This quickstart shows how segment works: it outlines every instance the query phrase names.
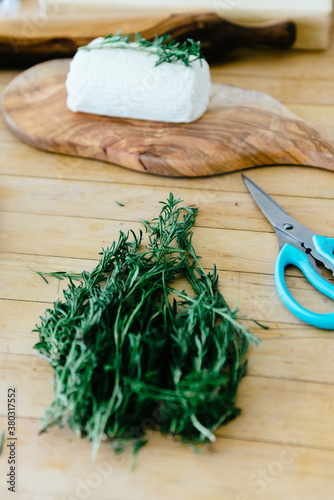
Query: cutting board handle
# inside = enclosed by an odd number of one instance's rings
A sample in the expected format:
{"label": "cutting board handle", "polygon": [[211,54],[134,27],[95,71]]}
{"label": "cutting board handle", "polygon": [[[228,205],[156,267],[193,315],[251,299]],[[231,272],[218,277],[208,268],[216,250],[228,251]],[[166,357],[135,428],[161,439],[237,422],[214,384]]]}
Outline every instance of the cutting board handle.
{"label": "cutting board handle", "polygon": [[[119,17],[104,22],[99,29],[86,23],[84,30],[82,18],[71,19],[71,24],[67,30],[59,20],[51,31],[40,35],[37,39],[24,36],[20,31],[10,37],[0,38],[0,57],[3,64],[12,65],[29,65],[46,60],[61,57],[72,57],[79,46],[85,45],[98,36],[103,36],[120,31],[124,34],[129,33],[133,35],[137,32],[150,41],[156,35],[160,36],[170,34],[172,38],[181,41],[190,38],[201,41],[204,55],[209,62],[223,62],[226,53],[236,48],[243,47],[265,46],[286,49],[293,46],[296,36],[296,25],[291,21],[270,22],[253,25],[241,25],[230,22],[216,13],[207,13],[189,13],[163,14],[140,17]],[[67,34],[64,37],[64,29]]]}
{"label": "cutting board handle", "polygon": [[[173,14],[163,22],[156,26],[156,35],[170,34],[172,38],[181,41],[190,38],[201,41],[204,55],[209,62],[218,62],[222,61],[226,53],[237,48],[246,47],[264,46],[279,49],[287,49],[293,46],[296,39],[297,29],[295,23],[286,20],[246,25],[233,23],[221,17],[215,13],[206,13],[204,14]],[[143,31],[142,35],[152,38],[151,28],[147,34]]]}

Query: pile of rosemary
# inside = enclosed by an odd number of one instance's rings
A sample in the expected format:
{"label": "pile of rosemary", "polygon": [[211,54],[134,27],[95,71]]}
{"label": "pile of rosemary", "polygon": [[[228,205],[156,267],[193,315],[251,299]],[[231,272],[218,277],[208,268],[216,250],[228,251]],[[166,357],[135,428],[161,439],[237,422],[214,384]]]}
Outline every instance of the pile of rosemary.
{"label": "pile of rosemary", "polygon": [[[92,272],[82,272],[79,282],[73,283],[78,276],[65,273],[55,273],[60,278],[69,277],[69,286],[64,292],[64,301],[57,300],[51,309],[47,310],[36,330],[41,340],[35,346],[42,357],[49,361],[54,371],[54,397],[42,424],[43,431],[55,424],[61,426],[67,423],[77,434],[93,441],[93,456],[97,452],[101,439],[110,438],[119,446],[132,439],[137,451],[143,443],[146,427],[158,427],[162,433],[177,436],[191,444],[214,441],[214,431],[221,425],[236,417],[240,411],[235,402],[238,386],[246,368],[245,355],[249,342],[257,343],[257,339],[238,321],[237,309],[230,310],[219,290],[216,268],[207,274],[201,264],[192,244],[192,229],[199,209],[193,206],[181,206],[181,201],[170,194],[158,217],[150,222],[141,221],[148,235],[148,244],[143,248],[141,234],[120,232],[119,239],[101,253],[101,260]],[[184,277],[192,287],[191,293],[173,287],[174,278]]]}
{"label": "pile of rosemary", "polygon": [[104,38],[101,42],[80,47],[79,50],[83,50],[88,51],[98,49],[112,48],[133,49],[155,54],[159,57],[155,65],[157,66],[164,62],[172,63],[181,60],[186,66],[198,59],[203,59],[200,42],[197,42],[192,39],[187,40],[182,43],[173,40],[168,43],[165,43],[170,39],[170,35],[156,36],[152,42],[145,39],[138,33],[135,34],[135,38],[132,43],[130,34],[123,36],[122,36],[120,32],[114,35],[110,34]]}

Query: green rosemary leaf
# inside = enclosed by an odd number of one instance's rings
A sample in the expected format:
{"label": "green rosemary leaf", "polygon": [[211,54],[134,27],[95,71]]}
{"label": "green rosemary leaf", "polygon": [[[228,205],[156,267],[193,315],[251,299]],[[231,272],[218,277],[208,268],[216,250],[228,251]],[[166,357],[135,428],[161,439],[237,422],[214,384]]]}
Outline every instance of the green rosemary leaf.
{"label": "green rosemary leaf", "polygon": [[41,276],[43,280],[47,283],[48,283],[47,278],[46,280],[45,276],[50,276],[55,278],[59,280],[64,280],[62,279],[67,278],[71,280],[81,280],[82,278],[82,273],[76,273],[61,271],[53,272],[47,273],[49,272],[44,272],[38,271],[31,269],[31,270]]}
{"label": "green rosemary leaf", "polygon": [[[214,430],[239,415],[240,411],[236,404],[238,386],[247,369],[246,353],[249,343],[257,344],[258,340],[238,320],[238,308],[230,309],[219,289],[219,281],[216,266],[210,274],[204,270],[192,244],[193,228],[198,211],[196,206],[184,206],[171,192],[166,202],[162,202],[160,214],[151,221],[141,221],[149,241],[144,247],[142,231],[119,232],[119,239],[100,252],[101,259],[91,272],[74,273],[37,273],[61,279],[69,277],[69,285],[64,291],[64,301],[56,300],[52,308],[47,310],[35,330],[39,335],[39,341],[35,346],[41,356],[49,362],[54,371],[54,396],[42,422],[42,432],[54,425],[62,426],[66,423],[78,434],[92,441],[94,457],[97,453],[101,440],[107,438],[114,441],[115,450],[122,451],[129,440],[134,442],[134,460],[145,439],[145,428],[159,429],[161,433],[175,436],[192,445],[214,441]],[[187,286],[181,290],[174,281],[180,277],[187,281]]]}
{"label": "green rosemary leaf", "polygon": [[252,319],[251,321],[252,321],[256,324],[263,329],[267,330],[267,329],[271,328],[269,326],[265,325],[264,325],[256,320]]}
{"label": "green rosemary leaf", "polygon": [[133,471],[135,467],[136,462],[139,451],[147,442],[147,440],[145,439],[139,439],[134,442],[132,458],[131,465],[131,471]]}
{"label": "green rosemary leaf", "polygon": [[136,32],[133,43],[131,40],[131,35],[122,36],[120,31],[115,34],[108,34],[101,42],[90,45],[80,47],[79,50],[91,51],[91,50],[116,48],[121,49],[131,49],[148,52],[157,55],[158,58],[155,67],[165,62],[169,63],[173,63],[177,61],[181,61],[188,67],[193,61],[205,59],[201,52],[201,46],[200,42],[188,39],[181,44],[173,40],[168,43],[166,42],[170,39],[170,35],[165,35],[160,37],[156,36],[152,42],[142,38],[140,34]]}
{"label": "green rosemary leaf", "polygon": [[29,267],[29,269],[40,276],[47,284],[49,283],[47,279],[45,278],[45,274],[47,274],[33,269]]}
{"label": "green rosemary leaf", "polygon": [[116,200],[115,199],[116,204],[122,207],[124,207],[124,204],[121,203]]}

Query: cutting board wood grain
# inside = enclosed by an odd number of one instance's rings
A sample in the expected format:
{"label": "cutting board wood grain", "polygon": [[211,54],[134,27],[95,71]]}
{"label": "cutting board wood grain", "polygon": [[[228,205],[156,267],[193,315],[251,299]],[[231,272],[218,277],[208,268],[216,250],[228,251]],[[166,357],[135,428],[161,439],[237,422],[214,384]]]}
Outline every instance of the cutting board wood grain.
{"label": "cutting board wood grain", "polygon": [[3,94],[2,106],[5,119],[12,132],[24,141],[39,148],[54,152],[102,160],[140,171],[169,176],[205,176],[231,172],[261,165],[266,166],[276,164],[310,165],[334,171],[334,131],[325,131],[301,119],[273,98],[260,92],[245,90],[218,84],[213,85],[209,109],[198,121],[188,124],[176,124],[107,117],[81,113],[74,113],[67,109],[65,81],[68,70],[69,60],[53,60],[35,66],[17,76],[8,86]]}

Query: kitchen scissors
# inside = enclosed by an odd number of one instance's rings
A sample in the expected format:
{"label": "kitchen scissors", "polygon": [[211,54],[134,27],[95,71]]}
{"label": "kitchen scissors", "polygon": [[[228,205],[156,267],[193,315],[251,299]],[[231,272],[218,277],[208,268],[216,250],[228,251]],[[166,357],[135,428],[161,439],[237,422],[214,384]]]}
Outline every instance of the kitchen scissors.
{"label": "kitchen scissors", "polygon": [[256,203],[272,225],[278,238],[279,246],[279,253],[275,268],[275,282],[278,293],[285,306],[296,316],[303,321],[313,326],[325,329],[334,330],[334,313],[320,314],[311,311],[303,307],[294,299],[285,282],[285,268],[290,265],[298,267],[313,286],[328,297],[334,300],[334,285],[326,278],[322,274],[317,264],[321,264],[334,274],[334,239],[319,235],[297,222],[294,218],[285,212],[281,206],[277,203],[264,191],[246,176],[242,174],[245,183]]}

